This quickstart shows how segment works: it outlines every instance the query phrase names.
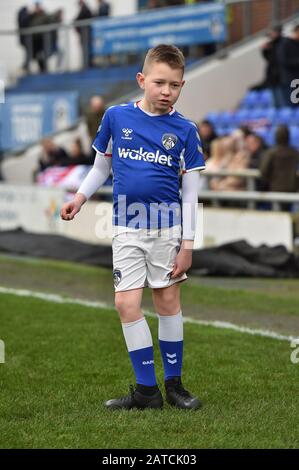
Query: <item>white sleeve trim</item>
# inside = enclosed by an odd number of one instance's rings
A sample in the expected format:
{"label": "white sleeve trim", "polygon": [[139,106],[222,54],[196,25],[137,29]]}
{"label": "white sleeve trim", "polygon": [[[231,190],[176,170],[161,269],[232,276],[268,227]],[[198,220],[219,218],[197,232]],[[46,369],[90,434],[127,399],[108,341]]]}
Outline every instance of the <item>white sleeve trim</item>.
{"label": "white sleeve trim", "polygon": [[195,170],[202,170],[206,168],[206,166],[200,166],[202,167],[197,167],[186,170],[183,171],[186,173],[187,173],[191,172]]}
{"label": "white sleeve trim", "polygon": [[189,170],[189,172],[183,174],[182,177],[182,239],[187,240],[194,240],[195,236],[197,218],[198,202],[198,196],[200,177],[200,173],[195,171]]}
{"label": "white sleeve trim", "polygon": [[109,176],[111,171],[112,161],[111,157],[107,156],[106,157],[104,153],[98,152],[95,157],[94,165],[81,184],[77,192],[83,194],[88,199],[103,185]]}
{"label": "white sleeve trim", "polygon": [[97,152],[102,154],[102,153],[106,156],[112,156],[112,139],[111,137],[108,143],[107,148],[105,152],[102,152],[98,149],[97,149],[95,145],[92,145],[92,148]]}

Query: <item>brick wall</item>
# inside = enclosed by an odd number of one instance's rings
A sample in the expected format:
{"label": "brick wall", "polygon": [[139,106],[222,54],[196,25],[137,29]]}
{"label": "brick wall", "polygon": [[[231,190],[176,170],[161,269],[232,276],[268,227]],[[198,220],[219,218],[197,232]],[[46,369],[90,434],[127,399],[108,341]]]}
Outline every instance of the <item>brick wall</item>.
{"label": "brick wall", "polygon": [[[272,0],[251,0],[249,11],[249,17],[251,20],[251,24],[252,32],[254,33],[271,26],[273,14],[273,4]],[[236,4],[228,7],[228,17],[229,23],[228,27],[229,33],[229,42],[230,44],[243,38],[244,7],[245,9],[247,7],[243,4]],[[280,12],[280,19],[282,20],[298,12],[299,15],[299,0],[280,0],[279,4]]]}

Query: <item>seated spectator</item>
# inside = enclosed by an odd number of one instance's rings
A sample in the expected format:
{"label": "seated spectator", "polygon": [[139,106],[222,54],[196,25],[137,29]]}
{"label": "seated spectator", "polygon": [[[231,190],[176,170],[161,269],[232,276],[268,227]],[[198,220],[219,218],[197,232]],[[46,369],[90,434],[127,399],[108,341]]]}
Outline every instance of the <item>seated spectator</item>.
{"label": "seated spectator", "polygon": [[245,147],[249,154],[249,168],[254,169],[258,169],[260,166],[261,161],[262,157],[263,154],[266,149],[266,146],[262,137],[257,134],[253,133],[249,133],[245,138]]}
{"label": "seated spectator", "polygon": [[51,138],[45,138],[42,142],[43,153],[39,161],[39,171],[43,171],[45,169],[51,166],[63,166],[67,164],[69,159],[67,152],[63,148],[58,146]]}
{"label": "seated spectator", "polygon": [[76,138],[71,147],[68,160],[67,165],[92,165],[91,161],[84,152],[81,140],[80,138]]}
{"label": "seated spectator", "polygon": [[[276,141],[276,145],[268,150],[264,155],[260,167],[262,179],[269,191],[288,192],[296,192],[298,188],[297,181],[297,173],[299,162],[299,152],[289,145],[289,131],[287,126],[279,126],[276,131],[275,137]],[[288,205],[284,205],[286,209]]]}
{"label": "seated spectator", "polygon": [[[211,172],[220,170],[225,169],[228,162],[227,157],[225,154],[225,138],[216,138],[211,144],[211,154],[210,158],[206,161],[206,170]],[[209,185],[211,189],[215,190],[220,181],[224,178],[215,176],[211,178]]]}
{"label": "seated spectator", "polygon": [[[218,154],[220,165],[219,169],[224,169],[230,171],[235,171],[247,169],[249,161],[248,153],[243,149],[239,149],[240,142],[238,134],[221,138],[220,143],[220,149],[218,149],[219,154]],[[212,178],[210,185],[211,189],[218,191],[223,191],[246,190],[246,179],[238,176],[227,176],[225,177]],[[209,160],[206,167],[210,169]]]}
{"label": "seated spectator", "polygon": [[211,149],[211,144],[213,140],[217,138],[217,135],[213,126],[211,122],[207,120],[203,120],[198,126],[199,134],[201,138],[204,156],[205,160],[206,160],[210,157]]}

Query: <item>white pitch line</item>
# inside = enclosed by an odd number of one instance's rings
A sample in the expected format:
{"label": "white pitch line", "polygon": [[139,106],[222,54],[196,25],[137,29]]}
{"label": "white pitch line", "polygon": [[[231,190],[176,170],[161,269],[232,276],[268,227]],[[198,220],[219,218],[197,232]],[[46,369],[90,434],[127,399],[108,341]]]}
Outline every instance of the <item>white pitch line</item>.
{"label": "white pitch line", "polygon": [[[95,308],[106,309],[116,309],[113,305],[103,302],[93,301],[64,297],[57,294],[50,294],[22,289],[7,288],[0,286],[0,294],[10,294],[22,297],[30,297],[61,304],[75,304]],[[242,333],[250,334],[254,336],[259,336],[266,337],[278,340],[282,340],[290,342],[298,338],[291,336],[287,336],[271,331],[267,330],[253,329],[236,325],[232,323],[220,321],[212,321],[198,320],[184,316],[183,318],[184,322],[204,326],[211,326],[217,328],[233,330]],[[151,317],[157,318],[157,315],[152,312],[143,309],[144,314]]]}

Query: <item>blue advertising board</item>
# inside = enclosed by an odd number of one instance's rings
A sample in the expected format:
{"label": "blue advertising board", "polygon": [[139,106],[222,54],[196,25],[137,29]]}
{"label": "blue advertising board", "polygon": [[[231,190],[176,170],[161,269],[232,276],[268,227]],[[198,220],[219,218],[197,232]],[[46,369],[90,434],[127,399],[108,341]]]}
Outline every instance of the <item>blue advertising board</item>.
{"label": "blue advertising board", "polygon": [[68,128],[75,124],[78,119],[78,92],[62,92],[64,93],[10,94],[8,93],[5,98],[5,103],[0,105],[0,149],[6,151],[12,151],[24,149],[29,145],[39,141],[43,137]]}
{"label": "blue advertising board", "polygon": [[96,56],[116,53],[129,52],[138,52],[155,46],[161,43],[172,44],[179,46],[197,44],[202,44],[225,41],[227,34],[225,16],[225,5],[216,3],[207,3],[188,6],[183,6],[172,8],[164,8],[142,13],[136,15],[105,19],[101,19],[93,23],[92,28],[92,55]]}

